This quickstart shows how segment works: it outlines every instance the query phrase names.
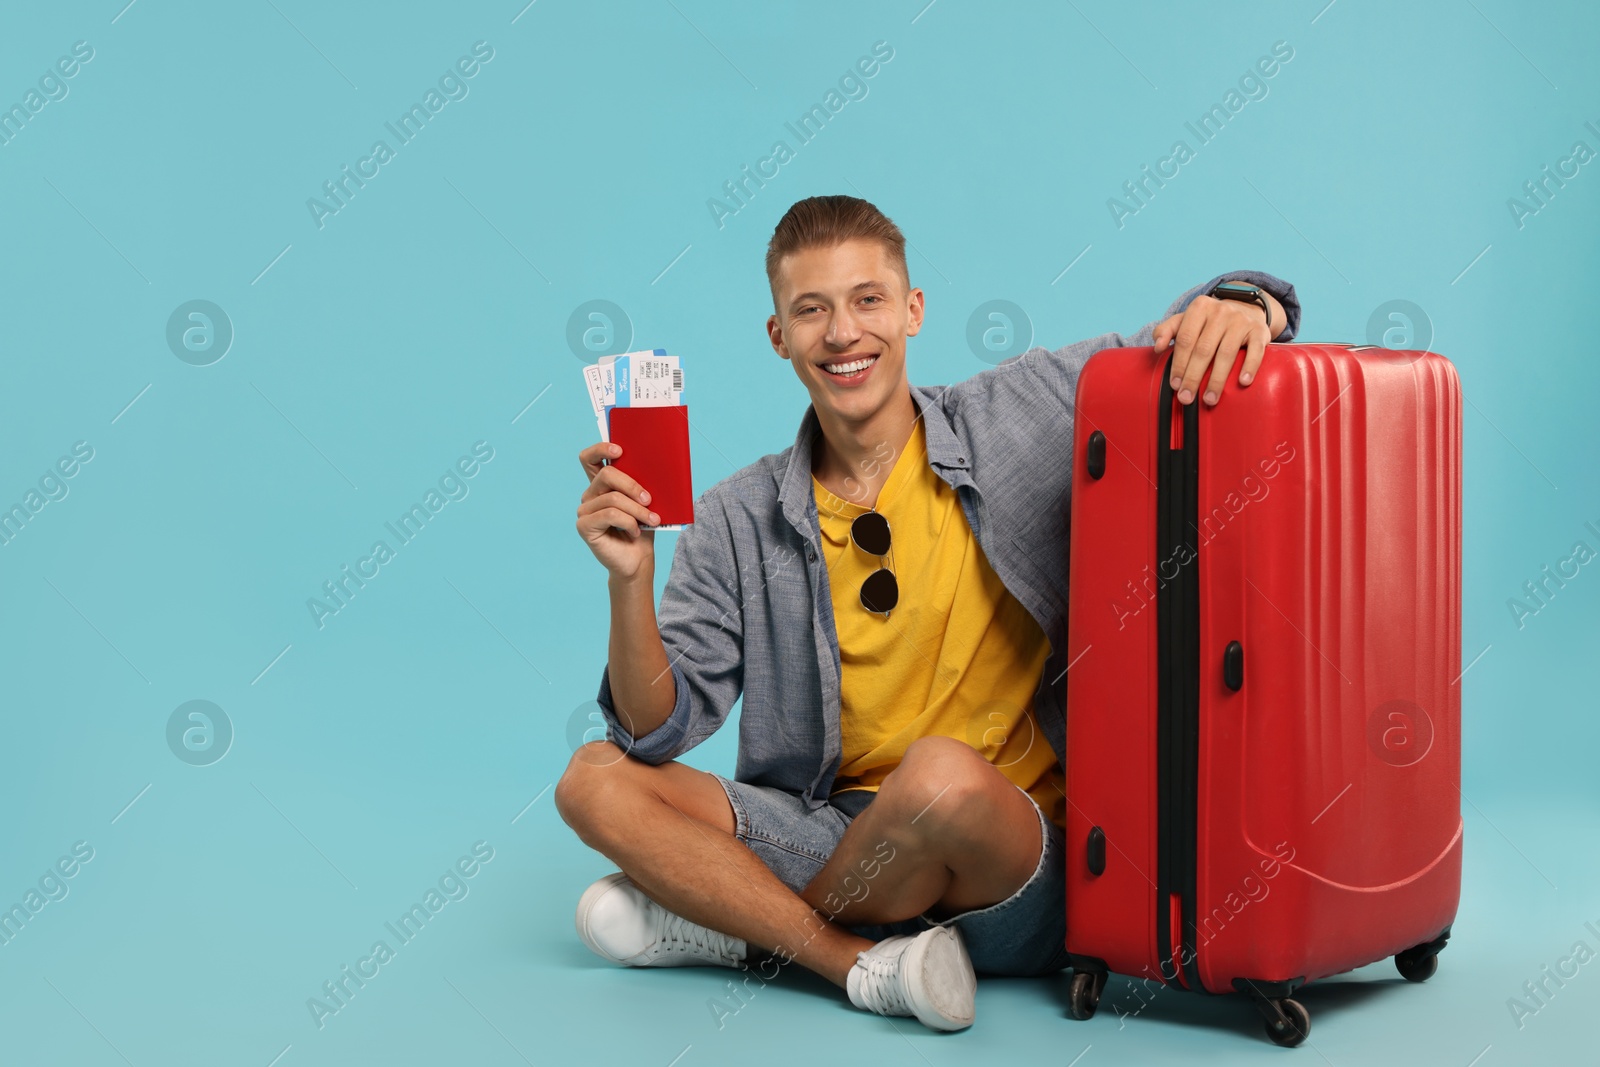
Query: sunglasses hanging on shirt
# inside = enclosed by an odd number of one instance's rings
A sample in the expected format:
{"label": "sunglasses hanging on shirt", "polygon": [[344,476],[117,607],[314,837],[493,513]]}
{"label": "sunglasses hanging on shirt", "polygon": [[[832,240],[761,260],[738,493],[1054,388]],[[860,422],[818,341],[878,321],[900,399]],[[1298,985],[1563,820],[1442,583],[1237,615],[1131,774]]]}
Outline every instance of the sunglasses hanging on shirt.
{"label": "sunglasses hanging on shirt", "polygon": [[893,572],[883,561],[890,551],[892,542],[889,524],[883,515],[873,510],[859,515],[853,520],[850,530],[851,539],[862,551],[879,558],[879,568],[867,577],[860,590],[860,600],[867,611],[887,617],[898,602],[898,583]]}

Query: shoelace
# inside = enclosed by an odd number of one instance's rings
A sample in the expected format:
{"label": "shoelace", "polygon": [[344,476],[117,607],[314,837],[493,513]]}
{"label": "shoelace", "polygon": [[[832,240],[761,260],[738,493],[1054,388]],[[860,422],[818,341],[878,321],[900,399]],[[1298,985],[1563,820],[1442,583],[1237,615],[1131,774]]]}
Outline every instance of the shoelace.
{"label": "shoelace", "polygon": [[859,987],[860,994],[869,1009],[878,1014],[892,1016],[909,1016],[914,1014],[906,1000],[904,990],[898,974],[903,950],[887,957],[869,952],[862,952],[858,957],[858,964],[864,966],[866,972]]}
{"label": "shoelace", "polygon": [[731,959],[727,936],[686,919],[658,906],[657,911],[657,941],[666,951],[692,952],[697,949],[723,959]]}

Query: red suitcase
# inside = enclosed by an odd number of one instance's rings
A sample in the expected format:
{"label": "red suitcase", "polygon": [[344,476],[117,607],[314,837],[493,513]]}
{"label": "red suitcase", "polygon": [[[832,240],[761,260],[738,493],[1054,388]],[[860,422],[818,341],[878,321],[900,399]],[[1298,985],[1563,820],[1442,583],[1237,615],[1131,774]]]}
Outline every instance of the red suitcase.
{"label": "red suitcase", "polygon": [[1303,984],[1393,955],[1402,976],[1420,982],[1434,973],[1459,902],[1463,827],[1459,802],[1460,725],[1461,399],[1454,366],[1437,354],[1316,344],[1270,346],[1255,383],[1240,389],[1236,373],[1216,408],[1177,405],[1167,381],[1170,360],[1149,348],[1102,351],[1085,364],[1077,388],[1071,542],[1067,738],[1067,948],[1071,956],[1070,1016],[1093,1015],[1110,970],[1145,980],[1116,1012],[1133,1015],[1161,989],[1249,995],[1278,1045],[1299,1045],[1309,1031],[1309,1015],[1292,996]]}

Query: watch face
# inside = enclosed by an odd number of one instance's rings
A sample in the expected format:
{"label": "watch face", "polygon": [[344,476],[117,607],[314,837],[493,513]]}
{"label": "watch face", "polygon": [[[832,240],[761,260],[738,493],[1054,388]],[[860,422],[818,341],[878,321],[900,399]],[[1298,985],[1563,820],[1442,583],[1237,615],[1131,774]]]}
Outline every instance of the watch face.
{"label": "watch face", "polygon": [[1258,287],[1247,283],[1225,282],[1220,284],[1212,291],[1222,293],[1233,293],[1252,297],[1261,291]]}

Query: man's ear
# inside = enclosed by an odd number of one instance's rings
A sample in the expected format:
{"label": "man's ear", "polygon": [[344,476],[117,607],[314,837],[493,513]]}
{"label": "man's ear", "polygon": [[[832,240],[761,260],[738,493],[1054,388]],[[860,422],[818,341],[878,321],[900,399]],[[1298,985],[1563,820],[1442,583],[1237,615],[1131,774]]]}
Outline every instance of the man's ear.
{"label": "man's ear", "polygon": [[787,353],[781,325],[775,313],[767,320],[767,329],[770,343],[776,353],[786,360],[790,359],[789,353]]}
{"label": "man's ear", "polygon": [[908,295],[908,323],[906,333],[908,337],[917,335],[923,323],[925,307],[924,302],[924,292],[919,288],[914,288]]}

